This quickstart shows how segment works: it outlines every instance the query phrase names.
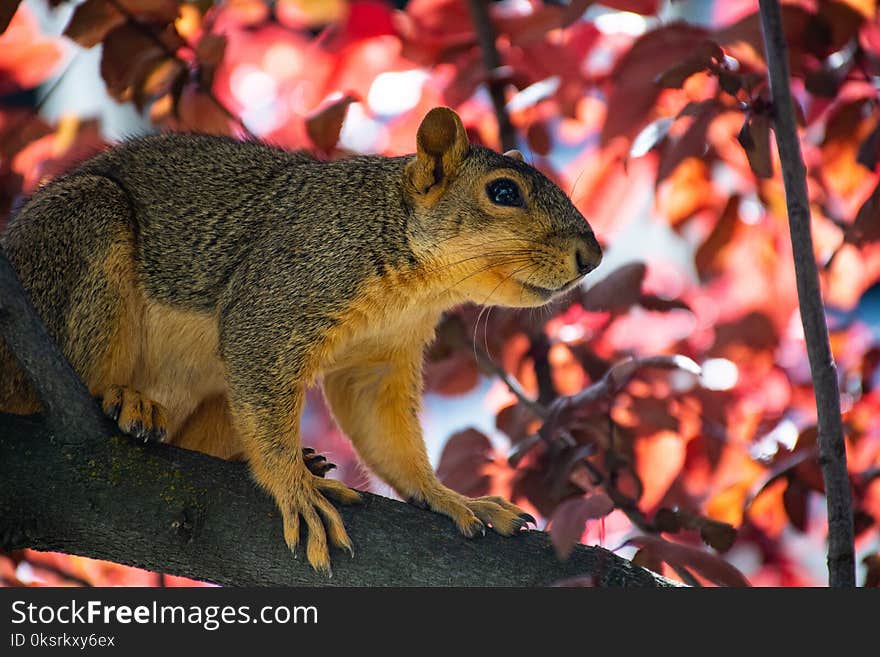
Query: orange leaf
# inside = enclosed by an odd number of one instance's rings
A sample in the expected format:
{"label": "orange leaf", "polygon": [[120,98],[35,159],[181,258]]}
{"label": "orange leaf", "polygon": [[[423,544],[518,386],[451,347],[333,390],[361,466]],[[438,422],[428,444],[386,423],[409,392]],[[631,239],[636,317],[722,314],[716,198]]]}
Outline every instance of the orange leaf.
{"label": "orange leaf", "polygon": [[697,250],[695,256],[695,265],[701,277],[705,279],[707,275],[716,265],[719,254],[722,250],[731,240],[739,224],[739,196],[735,195],[730,198],[710,234]]}
{"label": "orange leaf", "polygon": [[352,102],[356,102],[357,98],[347,95],[330,104],[309,117],[305,123],[308,136],[319,151],[328,153],[335,147],[338,142],[343,122],[344,122],[348,107]]}

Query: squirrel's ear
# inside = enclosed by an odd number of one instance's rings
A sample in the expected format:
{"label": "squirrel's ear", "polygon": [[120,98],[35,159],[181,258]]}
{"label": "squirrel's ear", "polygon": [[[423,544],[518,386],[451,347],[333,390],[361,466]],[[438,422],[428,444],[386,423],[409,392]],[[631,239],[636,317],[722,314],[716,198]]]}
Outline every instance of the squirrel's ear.
{"label": "squirrel's ear", "polygon": [[426,193],[436,186],[443,185],[455,174],[466,156],[469,148],[466,131],[458,115],[448,107],[437,107],[428,112],[419,127],[417,135],[417,152],[413,161],[408,165],[407,170],[411,183],[419,193]]}
{"label": "squirrel's ear", "polygon": [[504,153],[504,156],[517,160],[521,162],[525,162],[524,157],[520,151],[515,149],[512,149]]}

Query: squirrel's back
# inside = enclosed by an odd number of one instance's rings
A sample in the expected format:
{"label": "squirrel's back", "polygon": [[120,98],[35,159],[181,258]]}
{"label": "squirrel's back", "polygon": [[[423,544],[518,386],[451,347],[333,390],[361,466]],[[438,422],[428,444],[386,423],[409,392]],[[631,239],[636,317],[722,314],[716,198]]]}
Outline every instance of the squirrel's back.
{"label": "squirrel's back", "polygon": [[[406,158],[356,157],[337,162],[321,162],[301,152],[289,152],[258,142],[243,142],[220,136],[175,133],[138,138],[113,147],[47,185],[35,199],[25,205],[10,224],[4,243],[17,242],[27,250],[46,241],[46,234],[34,229],[34,222],[64,222],[68,231],[87,233],[109,230],[105,220],[98,225],[89,213],[65,214],[63,203],[41,203],[73,181],[102,180],[101,187],[113,184],[125,202],[115,207],[119,225],[129,227],[139,276],[146,292],[161,302],[207,311],[214,310],[220,295],[239,263],[255,245],[270,250],[284,249],[290,258],[311,258],[317,262],[339,262],[341,275],[378,271],[409,257],[405,233],[408,210],[401,185],[388,184],[401,179]],[[275,254],[274,266],[284,261],[284,254]],[[371,239],[379,231],[384,236],[382,241]]]}

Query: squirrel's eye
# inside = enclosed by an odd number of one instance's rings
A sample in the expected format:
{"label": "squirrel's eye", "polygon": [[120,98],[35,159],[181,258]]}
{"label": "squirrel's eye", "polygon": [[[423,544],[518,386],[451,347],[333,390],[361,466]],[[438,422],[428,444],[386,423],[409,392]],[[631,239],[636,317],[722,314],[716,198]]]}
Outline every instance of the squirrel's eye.
{"label": "squirrel's eye", "polygon": [[486,189],[488,196],[492,202],[498,205],[515,207],[524,205],[523,198],[519,186],[513,180],[506,178],[499,178],[488,184]]}

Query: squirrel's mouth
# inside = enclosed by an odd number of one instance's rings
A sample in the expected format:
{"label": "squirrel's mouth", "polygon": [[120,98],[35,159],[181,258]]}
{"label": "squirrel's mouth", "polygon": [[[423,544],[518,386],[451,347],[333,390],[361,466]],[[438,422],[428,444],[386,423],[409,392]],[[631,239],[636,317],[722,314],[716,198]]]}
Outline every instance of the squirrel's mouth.
{"label": "squirrel's mouth", "polygon": [[539,286],[523,281],[519,281],[520,285],[527,291],[544,300],[548,301],[555,296],[568,291],[574,287],[584,276],[578,276],[573,279],[556,288],[548,288]]}

